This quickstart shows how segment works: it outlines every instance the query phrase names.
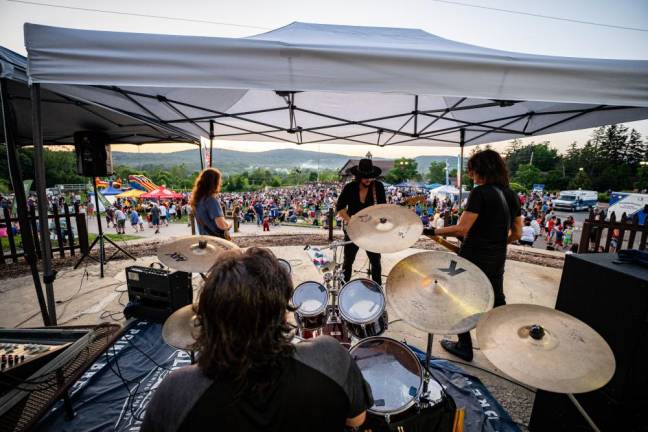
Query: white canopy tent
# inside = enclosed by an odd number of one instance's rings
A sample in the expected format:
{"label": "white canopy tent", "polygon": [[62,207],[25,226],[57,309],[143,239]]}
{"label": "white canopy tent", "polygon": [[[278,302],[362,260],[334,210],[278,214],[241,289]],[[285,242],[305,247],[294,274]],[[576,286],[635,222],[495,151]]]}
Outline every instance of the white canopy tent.
{"label": "white canopy tent", "polygon": [[216,38],[77,30],[25,24],[25,36],[31,81],[75,95],[78,99],[113,108],[183,128],[196,137],[301,143],[331,142],[383,145],[470,145],[648,118],[648,61],[584,59],[533,55],[501,51],[450,41],[420,30],[294,23],[273,31],[248,38]]}

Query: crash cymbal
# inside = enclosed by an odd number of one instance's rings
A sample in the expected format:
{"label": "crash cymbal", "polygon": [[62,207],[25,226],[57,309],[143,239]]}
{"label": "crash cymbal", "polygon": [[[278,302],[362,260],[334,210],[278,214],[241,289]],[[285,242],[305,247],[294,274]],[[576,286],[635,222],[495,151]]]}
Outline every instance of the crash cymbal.
{"label": "crash cymbal", "polygon": [[177,310],[167,318],[163,326],[162,335],[163,340],[169,345],[178,349],[189,350],[196,341],[200,327],[196,325],[193,305],[189,304]]}
{"label": "crash cymbal", "polygon": [[480,316],[492,308],[494,301],[494,293],[490,282],[484,273],[475,265],[469,261],[451,253],[435,251],[414,254],[398,262],[388,275],[386,286],[386,295],[389,303],[401,319],[416,328],[428,333],[448,335],[466,332],[475,327]]}
{"label": "crash cymbal", "polygon": [[209,271],[216,262],[219,254],[225,250],[238,249],[237,245],[229,241],[217,237],[209,236],[186,236],[158,246],[158,258],[161,262],[169,267],[180,271],[205,273]]}
{"label": "crash cymbal", "polygon": [[477,337],[481,351],[495,366],[516,380],[543,390],[559,393],[581,393],[593,391],[607,384],[615,372],[615,359],[612,351],[607,343],[597,332],[581,321],[566,313],[542,306],[526,304],[512,304],[496,308],[483,315],[477,326]]}
{"label": "crash cymbal", "polygon": [[346,230],[349,237],[357,246],[370,252],[383,253],[392,253],[407,249],[417,241],[422,233],[423,227],[421,220],[413,211],[405,207],[389,204],[378,204],[366,208],[352,216]]}

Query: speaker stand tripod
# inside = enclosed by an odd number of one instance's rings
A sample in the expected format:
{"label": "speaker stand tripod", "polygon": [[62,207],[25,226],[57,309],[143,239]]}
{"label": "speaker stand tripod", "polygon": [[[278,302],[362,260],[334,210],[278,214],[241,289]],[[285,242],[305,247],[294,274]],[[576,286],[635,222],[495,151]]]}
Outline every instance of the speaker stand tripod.
{"label": "speaker stand tripod", "polygon": [[[97,261],[100,265],[100,277],[104,278],[104,265],[113,258],[117,253],[121,252],[133,260],[137,259],[106,236],[103,232],[101,221],[101,214],[99,210],[99,204],[98,193],[95,178],[92,179],[94,193],[96,213],[97,220],[98,234],[91,244],[88,249],[81,257],[75,265],[74,269],[78,268],[85,258],[89,258]],[[106,258],[105,246],[104,242],[108,242],[117,249],[110,257]],[[93,248],[98,242],[99,246],[99,258],[97,259],[91,256],[90,253]]]}

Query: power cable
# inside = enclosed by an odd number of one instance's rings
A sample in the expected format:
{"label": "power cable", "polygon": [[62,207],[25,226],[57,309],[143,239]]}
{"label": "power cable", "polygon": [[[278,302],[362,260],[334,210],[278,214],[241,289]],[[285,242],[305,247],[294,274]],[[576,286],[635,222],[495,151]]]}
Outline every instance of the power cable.
{"label": "power cable", "polygon": [[648,29],[644,28],[631,27],[597,22],[567,18],[546,15],[514,10],[493,7],[460,2],[449,0],[431,0],[439,3],[443,3],[460,6],[495,11],[499,12],[529,16],[539,18],[582,24],[618,29],[644,32],[648,32]]}
{"label": "power cable", "polygon": [[226,26],[241,28],[247,28],[261,30],[273,30],[270,28],[251,25],[230,23],[197,19],[172,17],[159,15],[154,15],[117,11],[70,6],[22,0],[6,0],[9,2],[48,7],[72,10],[110,14],[148,18],[160,19],[207,24]]}

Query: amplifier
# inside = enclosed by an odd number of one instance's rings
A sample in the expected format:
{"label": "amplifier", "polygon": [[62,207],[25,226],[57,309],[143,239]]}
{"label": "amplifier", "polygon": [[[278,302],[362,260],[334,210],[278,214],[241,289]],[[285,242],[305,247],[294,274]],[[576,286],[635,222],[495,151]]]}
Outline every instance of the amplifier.
{"label": "amplifier", "polygon": [[125,269],[128,292],[129,302],[124,311],[126,318],[134,317],[161,322],[176,310],[184,306],[192,303],[193,299],[192,279],[190,273],[178,271],[172,272],[166,269],[140,266],[130,266]]}
{"label": "amplifier", "polygon": [[[645,418],[648,397],[645,392],[648,385],[648,369],[645,364],[648,353],[648,268],[634,264],[617,264],[617,254],[594,253],[590,254],[574,254],[566,256],[556,305],[556,309],[574,316],[587,324],[599,333],[611,347],[616,359],[616,371],[611,381],[599,390],[575,396],[601,430],[648,431]],[[565,395],[555,394],[539,390],[536,395],[530,426],[531,431],[571,431],[590,430],[578,412]]]}

